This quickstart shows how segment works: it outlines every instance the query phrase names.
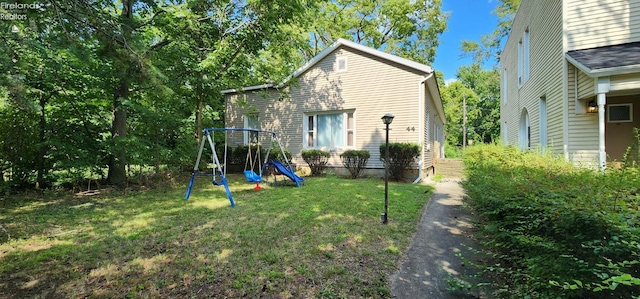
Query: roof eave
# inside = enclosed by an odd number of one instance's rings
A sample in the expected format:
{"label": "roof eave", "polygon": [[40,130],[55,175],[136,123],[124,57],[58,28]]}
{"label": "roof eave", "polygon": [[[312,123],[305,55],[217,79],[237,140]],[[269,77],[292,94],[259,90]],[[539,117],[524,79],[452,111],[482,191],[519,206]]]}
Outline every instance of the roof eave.
{"label": "roof eave", "polygon": [[622,66],[607,68],[596,69],[592,69],[579,62],[572,57],[568,53],[564,55],[568,61],[590,77],[592,78],[603,77],[607,76],[620,75],[640,72],[640,64]]}
{"label": "roof eave", "polygon": [[274,85],[270,83],[267,84],[257,85],[245,87],[238,89],[227,89],[220,91],[220,93],[225,94],[242,92],[249,91],[265,89],[274,87]]}

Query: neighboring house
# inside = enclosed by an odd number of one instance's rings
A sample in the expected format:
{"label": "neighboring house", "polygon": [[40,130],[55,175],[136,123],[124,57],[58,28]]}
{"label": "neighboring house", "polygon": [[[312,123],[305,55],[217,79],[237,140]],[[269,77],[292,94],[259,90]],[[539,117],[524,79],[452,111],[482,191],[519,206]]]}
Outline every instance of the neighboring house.
{"label": "neighboring house", "polygon": [[[293,154],[293,162],[300,166],[307,166],[301,157],[301,152],[306,149],[320,149],[332,152],[328,165],[338,171],[344,170],[339,155],[347,149],[367,149],[371,154],[368,165],[368,175],[377,175],[383,167],[380,158],[379,147],[385,140],[385,126],[380,118],[387,112],[396,116],[390,127],[390,142],[408,142],[421,144],[422,151],[415,168],[422,178],[434,172],[434,161],[443,155],[444,127],[445,119],[434,71],[431,67],[373,49],[341,38],[292,74],[289,80],[297,80],[288,87],[272,84],[247,87],[237,90],[223,90],[226,100],[225,122],[227,127],[247,127],[278,132],[281,143]],[[242,138],[237,137],[229,143],[247,143],[251,137],[246,134]],[[261,143],[269,143],[264,138]]]}
{"label": "neighboring house", "polygon": [[640,0],[523,0],[514,19],[510,34],[500,57],[502,82],[501,87],[501,128],[503,142],[519,146],[524,149],[546,148],[577,164],[605,168],[608,162],[621,161],[626,148],[633,142],[632,128],[640,126],[640,19]]}

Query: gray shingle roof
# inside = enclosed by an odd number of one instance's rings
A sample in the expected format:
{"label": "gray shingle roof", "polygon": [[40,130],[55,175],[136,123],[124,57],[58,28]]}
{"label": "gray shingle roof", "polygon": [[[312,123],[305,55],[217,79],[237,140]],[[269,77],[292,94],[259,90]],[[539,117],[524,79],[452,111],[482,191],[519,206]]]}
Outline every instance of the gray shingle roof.
{"label": "gray shingle roof", "polygon": [[628,43],[595,48],[569,51],[568,50],[567,55],[590,70],[592,71],[597,70],[623,67],[627,66],[640,65],[640,42],[635,42],[633,43]]}

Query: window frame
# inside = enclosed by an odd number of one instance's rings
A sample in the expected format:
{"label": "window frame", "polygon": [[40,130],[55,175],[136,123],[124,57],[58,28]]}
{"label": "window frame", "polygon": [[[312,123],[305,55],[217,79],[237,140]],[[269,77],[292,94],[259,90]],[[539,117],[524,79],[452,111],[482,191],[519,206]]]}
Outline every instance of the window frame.
{"label": "window frame", "polygon": [[[347,72],[348,68],[348,60],[346,56],[340,56],[336,58],[336,72],[340,73],[341,72]],[[344,63],[344,68],[340,68],[341,62],[342,60]]]}
{"label": "window frame", "polygon": [[[355,110],[341,110],[339,111],[330,111],[308,112],[304,113],[303,122],[303,149],[317,149],[328,150],[351,149],[356,148],[356,143],[357,137],[356,126],[357,122]],[[341,115],[343,122],[342,130],[341,134],[342,134],[343,145],[319,146],[318,143],[318,115]],[[351,115],[352,124],[351,129],[349,127],[349,115]],[[351,143],[349,138],[351,132]],[[312,123],[310,127],[310,119]]]}
{"label": "window frame", "polygon": [[[633,122],[633,104],[631,103],[622,103],[620,104],[608,104],[606,109],[605,110],[607,113],[607,122],[610,123],[624,123]],[[629,113],[629,119],[625,120],[611,120],[611,113],[612,107],[628,107]]]}
{"label": "window frame", "polygon": [[519,40],[518,45],[518,59],[517,63],[518,75],[518,87],[522,87],[529,78],[530,66],[530,32],[528,27],[523,33],[523,37]]}
{"label": "window frame", "polygon": [[[260,122],[259,115],[250,115],[247,114],[243,115],[243,124],[244,128],[249,128],[253,129],[260,130]],[[257,132],[243,131],[243,143],[244,145],[248,145],[252,144],[252,140],[255,140],[256,144],[259,140],[259,133]],[[251,127],[251,119],[255,119],[255,123],[258,124],[256,128]]]}

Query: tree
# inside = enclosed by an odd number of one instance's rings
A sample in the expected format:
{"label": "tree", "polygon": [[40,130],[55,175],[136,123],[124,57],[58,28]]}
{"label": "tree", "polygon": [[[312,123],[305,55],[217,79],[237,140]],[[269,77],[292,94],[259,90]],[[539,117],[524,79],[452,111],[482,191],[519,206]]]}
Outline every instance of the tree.
{"label": "tree", "polygon": [[478,63],[467,66],[461,66],[456,75],[459,80],[441,88],[441,95],[447,122],[445,129],[448,143],[452,145],[459,145],[463,144],[463,132],[462,128],[463,106],[463,97],[466,98],[467,120],[467,139],[485,143],[490,142],[499,138],[500,131],[499,108],[500,110],[499,97],[499,73],[495,70],[483,70]]}
{"label": "tree", "polygon": [[500,53],[502,40],[509,34],[514,16],[520,4],[521,0],[500,0],[500,5],[492,12],[498,16],[498,23],[496,28],[491,32],[481,36],[480,41],[471,41],[467,40],[461,41],[461,50],[467,55],[471,55],[475,63],[481,63],[490,58],[498,58]]}
{"label": "tree", "polygon": [[335,1],[328,1],[312,12],[310,27],[312,48],[304,54],[307,59],[314,56],[338,38],[346,38],[367,46],[422,63],[428,63],[433,62],[439,41],[438,37],[446,30],[448,14],[441,11],[441,0],[412,1],[404,0],[337,0]]}
{"label": "tree", "polygon": [[[195,87],[196,116],[197,128],[200,124],[200,115],[205,99],[202,95],[218,93],[206,89],[208,82],[231,82],[228,76],[237,78],[247,73],[242,71],[250,68],[251,57],[261,51],[281,25],[293,20],[302,10],[300,1],[234,1],[222,4],[215,1],[195,0],[176,5],[158,1],[123,0],[120,4],[109,1],[87,2],[80,0],[51,0],[53,6],[63,18],[58,25],[74,24],[70,31],[80,30],[85,40],[96,42],[99,55],[107,59],[111,72],[106,80],[113,83],[113,116],[111,130],[111,144],[108,179],[111,184],[124,185],[126,178],[125,167],[126,163],[127,111],[129,102],[138,101],[144,96],[143,90],[156,86],[172,76],[155,66],[154,55],[175,43],[181,45],[173,49],[187,49],[182,53],[171,52],[172,63],[184,63],[189,66],[182,75],[189,79],[180,81]],[[214,90],[219,90],[219,85],[213,85]],[[188,56],[183,61],[181,54]]]}

